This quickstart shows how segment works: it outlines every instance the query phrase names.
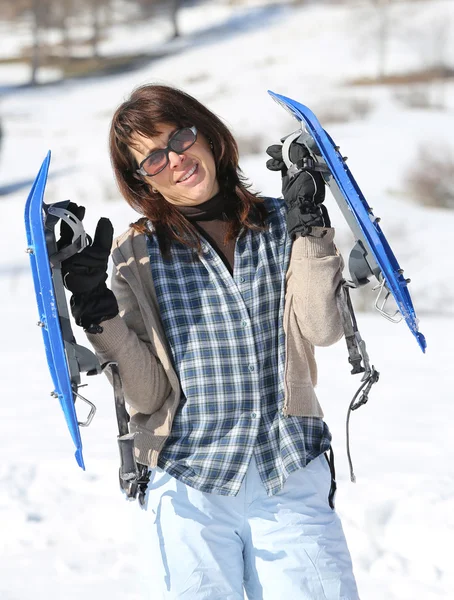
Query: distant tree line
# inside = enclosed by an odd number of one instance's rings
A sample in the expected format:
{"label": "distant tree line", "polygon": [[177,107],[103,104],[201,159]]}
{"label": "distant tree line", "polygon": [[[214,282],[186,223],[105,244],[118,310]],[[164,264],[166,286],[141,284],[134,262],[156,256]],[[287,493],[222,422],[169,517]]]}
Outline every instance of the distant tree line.
{"label": "distant tree line", "polygon": [[[178,16],[183,0],[13,0],[0,0],[0,20],[12,22],[13,27],[27,24],[30,29],[32,44],[26,53],[29,57],[31,66],[31,84],[37,83],[38,69],[46,63],[50,53],[47,37],[50,32],[56,32],[60,39],[58,46],[58,57],[62,64],[72,59],[76,42],[80,44],[80,32],[83,31],[85,37],[82,41],[91,48],[91,57],[101,59],[100,42],[112,26],[122,22],[141,21],[151,19],[158,14],[167,13],[172,25],[172,37],[179,37]],[[52,52],[55,56],[55,43]]]}

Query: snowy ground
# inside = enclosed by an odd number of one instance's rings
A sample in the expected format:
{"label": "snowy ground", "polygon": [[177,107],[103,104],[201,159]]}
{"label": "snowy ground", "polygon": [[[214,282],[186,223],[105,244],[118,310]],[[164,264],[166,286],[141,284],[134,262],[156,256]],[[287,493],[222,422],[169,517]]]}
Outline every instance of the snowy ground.
{"label": "snowy ground", "polygon": [[[320,379],[318,393],[334,436],[339,484],[337,506],[344,523],[363,600],[429,600],[454,598],[454,577],[450,561],[454,524],[454,447],[450,430],[454,415],[454,376],[448,360],[453,356],[454,302],[451,250],[452,212],[416,207],[405,193],[402,175],[414,159],[418,142],[447,143],[453,130],[454,88],[445,86],[446,111],[403,109],[389,88],[355,90],[342,84],[351,77],[375,73],[372,42],[364,43],[372,18],[360,20],[357,8],[334,5],[329,9],[317,3],[295,10],[283,2],[277,5],[255,2],[253,8],[229,6],[227,2],[212,2],[182,11],[185,51],[128,74],[37,89],[6,92],[0,105],[6,135],[0,159],[0,304],[3,338],[0,361],[2,399],[0,489],[0,596],[1,600],[114,599],[141,600],[148,597],[141,582],[141,567],[137,544],[141,515],[136,506],[125,502],[117,489],[116,429],[110,387],[101,377],[91,381],[86,396],[97,401],[98,413],[91,427],[83,432],[86,473],[77,468],[61,411],[50,396],[51,385],[45,362],[25,249],[22,212],[30,184],[49,147],[53,152],[47,202],[70,198],[87,206],[87,229],[102,215],[110,215],[119,234],[134,215],[120,200],[112,180],[106,148],[109,119],[114,109],[135,85],[151,80],[172,83],[194,94],[224,118],[246,148],[255,137],[263,148],[294,129],[294,122],[266,96],[267,88],[299,99],[317,112],[351,98],[367,98],[374,107],[366,118],[327,127],[349,157],[350,165],[408,274],[412,277],[411,290],[429,346],[425,357],[404,324],[392,325],[374,315],[359,315],[360,328],[381,378],[367,405],[351,416],[352,450],[358,483],[350,484],[344,446],[346,409],[359,381],[350,376],[343,342],[318,352]],[[245,156],[241,164],[257,188],[268,194],[279,194],[279,180],[264,168],[264,153]],[[451,1],[413,3],[405,25],[409,29],[454,13]],[[106,44],[106,52],[126,47],[131,35],[136,49],[147,42],[148,28],[136,26],[133,31],[120,30]],[[418,55],[399,38],[391,47],[390,68],[403,70],[416,65]],[[24,80],[23,70],[1,68],[0,86],[4,89]],[[342,246],[348,247],[348,236],[332,202],[327,200]],[[15,46],[2,27],[5,48]],[[358,18],[355,37],[351,35],[353,17]]]}

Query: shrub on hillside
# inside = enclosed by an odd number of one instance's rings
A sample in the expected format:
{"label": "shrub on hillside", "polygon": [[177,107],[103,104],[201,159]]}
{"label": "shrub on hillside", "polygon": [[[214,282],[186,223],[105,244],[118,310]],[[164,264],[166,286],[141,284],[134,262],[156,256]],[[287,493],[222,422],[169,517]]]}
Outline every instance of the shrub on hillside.
{"label": "shrub on hillside", "polygon": [[365,119],[373,109],[373,104],[370,100],[363,98],[342,98],[340,99],[332,99],[329,104],[319,106],[315,108],[316,115],[323,126],[336,123],[343,123],[352,121]]}
{"label": "shrub on hillside", "polygon": [[417,156],[406,176],[405,182],[409,193],[415,200],[424,205],[433,207],[454,209],[454,151],[450,146],[425,144],[419,148]]}
{"label": "shrub on hillside", "polygon": [[444,85],[443,81],[429,83],[412,85],[402,88],[396,88],[393,96],[396,101],[407,108],[414,109],[426,109],[445,110]]}
{"label": "shrub on hillside", "polygon": [[432,102],[428,87],[422,88],[423,87],[413,88],[408,87],[404,89],[396,89],[393,96],[397,102],[407,108],[422,109],[432,108]]}
{"label": "shrub on hillside", "polygon": [[253,134],[249,135],[243,134],[236,134],[235,138],[237,142],[239,150],[241,156],[247,155],[251,155],[263,153],[266,146],[264,141],[262,137],[258,134]]}

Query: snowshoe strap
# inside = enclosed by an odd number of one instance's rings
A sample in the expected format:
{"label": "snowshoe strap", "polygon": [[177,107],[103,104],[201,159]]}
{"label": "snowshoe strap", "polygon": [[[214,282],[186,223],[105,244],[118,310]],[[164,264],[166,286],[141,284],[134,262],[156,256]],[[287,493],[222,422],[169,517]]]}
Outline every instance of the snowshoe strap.
{"label": "snowshoe strap", "polygon": [[363,358],[360,351],[357,334],[359,335],[356,320],[351,302],[349,291],[349,285],[344,279],[339,287],[336,296],[337,305],[342,321],[343,328],[349,356],[348,360],[352,367],[351,374],[355,374],[365,372],[365,368],[362,364]]}
{"label": "snowshoe strap", "polygon": [[131,483],[135,483],[140,477],[140,470],[135,459],[134,444],[134,439],[137,433],[130,433],[128,425],[130,418],[126,408],[122,384],[119,372],[118,364],[114,362],[108,362],[102,365],[103,370],[108,367],[110,368],[114,392],[115,406],[119,434],[117,438],[120,456],[120,463],[119,476],[122,489],[128,488]]}
{"label": "snowshoe strap", "polygon": [[290,158],[290,147],[294,142],[306,147],[309,152],[310,152],[312,144],[312,138],[303,129],[299,129],[280,140],[283,142],[282,149],[282,154],[283,160],[287,168],[287,175],[291,178],[298,174],[301,171],[316,171],[322,173],[330,174],[331,172],[327,165],[321,162],[314,160],[313,156],[308,156],[294,164]]}
{"label": "snowshoe strap", "polygon": [[[352,483],[356,482],[356,477],[354,473],[350,449],[350,444],[349,425],[351,412],[369,401],[368,395],[373,384],[379,380],[379,374],[372,366],[372,370],[365,381],[364,380],[350,403],[347,414],[346,425],[346,442],[348,462],[349,462],[350,476]],[[356,400],[360,393],[362,394],[357,402]]]}
{"label": "snowshoe strap", "polygon": [[335,498],[337,487],[334,459],[334,452],[332,447],[330,447],[329,452],[325,452],[324,456],[327,461],[330,470],[331,478],[331,484],[328,497],[329,506],[333,511],[335,508]]}
{"label": "snowshoe strap", "polygon": [[[375,369],[373,365],[371,366],[365,343],[359,332],[355,315],[349,292],[350,287],[355,287],[354,283],[343,280],[340,285],[337,291],[336,298],[338,308],[342,321],[349,356],[348,360],[352,367],[351,374],[364,373],[361,384],[349,405],[346,422],[346,437],[347,453],[349,464],[351,481],[355,483],[356,479],[354,473],[350,450],[350,446],[349,425],[351,412],[355,410],[368,401],[368,395],[373,384],[377,382],[379,378],[379,373]],[[361,392],[361,395],[358,401],[356,400]]]}
{"label": "snowshoe strap", "polygon": [[70,257],[79,252],[88,245],[88,237],[85,232],[82,222],[66,208],[70,201],[64,201],[48,205],[46,212],[46,228],[53,231],[56,223],[61,219],[73,230],[73,234],[72,243],[61,250],[49,256],[49,260],[52,266],[57,266]]}
{"label": "snowshoe strap", "polygon": [[129,499],[133,500],[137,499],[142,507],[145,503],[146,492],[150,478],[149,466],[137,463],[138,471],[138,476],[134,481],[126,482],[120,478],[120,487]]}

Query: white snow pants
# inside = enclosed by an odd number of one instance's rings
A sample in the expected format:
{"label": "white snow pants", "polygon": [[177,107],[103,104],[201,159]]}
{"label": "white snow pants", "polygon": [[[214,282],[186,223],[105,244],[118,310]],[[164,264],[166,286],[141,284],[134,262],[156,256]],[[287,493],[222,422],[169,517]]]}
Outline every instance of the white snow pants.
{"label": "white snow pants", "polygon": [[349,553],[339,518],[327,503],[331,480],[328,463],[323,455],[289,476],[282,491],[270,497],[266,494],[253,458],[238,496],[221,496],[198,491],[180,482],[160,469],[152,470],[143,512],[142,537],[145,541],[143,563],[149,585],[149,600],[171,599],[198,600],[243,600],[245,591],[248,600],[359,600]]}

